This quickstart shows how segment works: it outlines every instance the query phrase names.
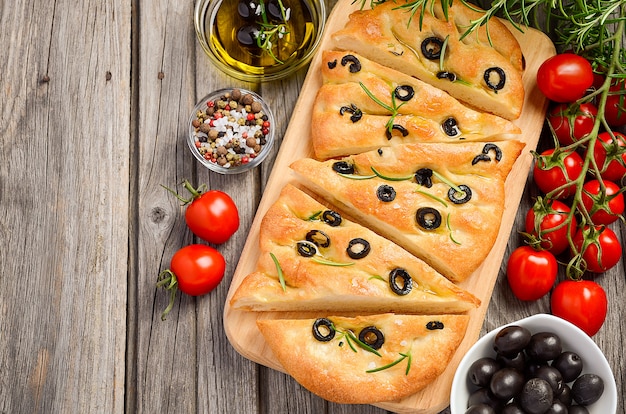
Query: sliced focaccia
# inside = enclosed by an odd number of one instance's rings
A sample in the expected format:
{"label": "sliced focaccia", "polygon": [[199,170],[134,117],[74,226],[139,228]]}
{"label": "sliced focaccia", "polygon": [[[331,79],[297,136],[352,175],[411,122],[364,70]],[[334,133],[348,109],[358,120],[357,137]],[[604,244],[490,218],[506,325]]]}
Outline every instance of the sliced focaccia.
{"label": "sliced focaccia", "polygon": [[301,177],[304,184],[341,210],[347,212],[362,224],[369,227],[419,257],[454,282],[463,281],[483,262],[495,242],[504,208],[506,178],[525,144],[512,140],[495,143],[468,142],[462,145],[437,143],[409,144],[385,148],[335,160],[322,162],[307,158],[295,161],[290,167]]}
{"label": "sliced focaccia", "polygon": [[274,319],[258,320],[257,324],[272,351],[285,370],[307,389],[325,399],[338,403],[367,404],[401,399],[421,390],[433,381],[444,371],[463,338],[467,327],[468,315],[405,315],[383,314],[352,318],[331,316],[314,319]]}
{"label": "sliced focaccia", "polygon": [[410,142],[430,142],[491,141],[505,139],[520,133],[519,127],[508,120],[494,115],[474,110],[462,104],[445,92],[417,79],[369,60],[356,53],[337,51],[323,51],[321,68],[323,83],[318,92],[313,106],[311,138],[316,158],[325,159],[358,153],[384,146]]}
{"label": "sliced focaccia", "polygon": [[356,11],[351,14],[345,27],[332,35],[335,46],[344,50],[353,51],[384,65],[420,79],[450,93],[454,97],[479,109],[510,119],[515,119],[520,116],[524,100],[524,89],[522,80],[523,62],[521,49],[516,39],[503,23],[494,18],[490,19],[488,25],[481,26],[473,32],[462,38],[471,23],[484,16],[484,12],[476,8],[471,8],[462,2],[455,2],[444,10],[440,0],[429,0],[425,8],[411,8],[410,0],[397,0],[375,5],[373,9]]}
{"label": "sliced focaccia", "polygon": [[348,220],[337,212],[323,205],[292,185],[287,185],[276,202],[269,208],[262,221],[260,229],[260,258],[255,272],[245,277],[231,299],[232,308],[259,311],[312,311],[343,312],[396,312],[430,314],[463,312],[479,306],[479,299],[455,285],[422,261],[388,240],[361,226]]}

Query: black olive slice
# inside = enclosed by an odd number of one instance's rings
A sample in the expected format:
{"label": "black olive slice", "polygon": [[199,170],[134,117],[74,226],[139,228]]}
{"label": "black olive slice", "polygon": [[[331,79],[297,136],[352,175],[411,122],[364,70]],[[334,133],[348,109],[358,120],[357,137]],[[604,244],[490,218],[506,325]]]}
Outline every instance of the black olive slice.
{"label": "black olive slice", "polygon": [[396,192],[394,188],[393,187],[389,185],[383,184],[377,188],[377,196],[380,201],[386,202],[390,202],[394,200],[396,196]]}
{"label": "black olive slice", "polygon": [[470,200],[472,196],[472,192],[470,188],[463,184],[457,187],[462,191],[458,191],[454,188],[450,188],[448,192],[448,196],[449,200],[455,204],[462,204],[466,203]]}
{"label": "black olive slice", "polygon": [[329,69],[333,69],[335,68],[337,64],[337,60],[336,59],[332,61],[329,61],[327,64]]}
{"label": "black olive slice", "polygon": [[495,160],[499,162],[502,158],[502,152],[500,148],[495,144],[491,143],[487,143],[483,148],[482,153],[485,154],[489,154],[489,152],[493,151],[495,155]]}
{"label": "black olive slice", "polygon": [[360,259],[368,255],[371,249],[370,243],[361,238],[355,238],[350,241],[346,250],[349,257],[353,259]]}
{"label": "black olive slice", "polygon": [[325,318],[318,318],[313,322],[312,332],[315,339],[321,342],[327,342],[333,339],[335,335],[335,329],[332,323],[329,319]]}
{"label": "black olive slice", "polygon": [[304,257],[310,257],[314,256],[317,252],[315,245],[310,242],[305,242],[301,241],[297,243],[297,253]]}
{"label": "black olive slice", "polygon": [[444,41],[440,38],[432,36],[434,37],[429,37],[423,40],[421,44],[421,50],[423,54],[427,59],[431,60],[435,60],[440,59],[441,53],[443,46]]}
{"label": "black olive slice", "polygon": [[351,164],[345,161],[338,161],[334,163],[333,163],[332,167],[335,172],[343,174],[354,174],[355,170],[354,169],[354,165]]}
{"label": "black olive slice", "polygon": [[440,71],[442,72],[438,72],[436,75],[438,79],[446,79],[452,82],[456,81],[456,76],[454,73],[445,71]]}
{"label": "black olive slice", "polygon": [[386,136],[389,141],[392,137],[392,131],[399,131],[404,138],[408,135],[408,130],[406,130],[406,128],[401,125],[397,124],[393,124],[391,130],[391,132],[388,128],[386,131]]}
{"label": "black olive slice", "polygon": [[427,168],[420,168],[415,174],[415,179],[417,183],[418,184],[424,186],[427,188],[431,188],[432,186],[432,178],[433,172],[431,169]]}
{"label": "black olive slice", "polygon": [[478,163],[479,162],[487,162],[491,161],[491,158],[486,154],[478,154],[478,155],[474,157],[471,164],[474,165]]}
{"label": "black olive slice", "polygon": [[436,209],[429,207],[423,207],[417,210],[416,217],[418,224],[423,228],[427,230],[432,230],[436,229],[440,226],[442,222],[442,218],[440,213]]}
{"label": "black olive slice", "polygon": [[360,331],[359,336],[359,340],[363,343],[367,345],[376,350],[380,349],[384,343],[385,339],[383,333],[377,328],[373,326],[368,327],[364,328]]}
{"label": "black olive slice", "polygon": [[401,101],[408,101],[413,98],[415,93],[413,87],[409,85],[400,85],[395,88],[394,93],[395,97]]}
{"label": "black olive slice", "polygon": [[453,117],[449,117],[443,122],[442,127],[447,136],[454,137],[460,134],[460,130],[458,126],[457,120]]}
{"label": "black olive slice", "polygon": [[[408,272],[404,269],[400,268],[395,268],[390,272],[389,277],[389,283],[390,287],[395,294],[402,296],[406,295],[411,292],[412,288],[412,279]],[[402,281],[402,286],[398,285],[398,281],[400,278]]]}
{"label": "black olive slice", "polygon": [[341,65],[345,67],[348,63],[349,65],[349,72],[352,73],[356,73],[360,71],[361,69],[361,64],[357,57],[353,56],[355,55],[348,54],[343,57],[341,61]]}
{"label": "black olive slice", "polygon": [[322,214],[322,219],[324,222],[332,227],[336,227],[340,225],[342,221],[342,217],[341,216],[338,212],[331,210],[325,210]]}
{"label": "black olive slice", "polygon": [[323,232],[318,230],[311,230],[306,234],[305,239],[310,242],[316,245],[316,246],[324,248],[329,247],[331,242],[329,236]]}
{"label": "black olive slice", "polygon": [[426,328],[429,330],[439,330],[444,329],[444,325],[442,322],[438,321],[431,321],[427,323]]}
{"label": "black olive slice", "polygon": [[[503,69],[496,67],[492,67],[485,70],[484,75],[484,79],[488,87],[495,91],[502,89],[505,85],[506,79],[506,75]],[[494,83],[494,77],[497,78],[497,83]]]}
{"label": "black olive slice", "polygon": [[353,123],[358,122],[362,117],[362,112],[356,105],[352,104],[349,105],[351,106],[343,106],[341,107],[339,112],[342,117],[346,112],[347,112],[351,114],[350,119]]}
{"label": "black olive slice", "polygon": [[383,149],[381,148],[380,147],[377,151],[378,155],[381,156],[383,155]]}

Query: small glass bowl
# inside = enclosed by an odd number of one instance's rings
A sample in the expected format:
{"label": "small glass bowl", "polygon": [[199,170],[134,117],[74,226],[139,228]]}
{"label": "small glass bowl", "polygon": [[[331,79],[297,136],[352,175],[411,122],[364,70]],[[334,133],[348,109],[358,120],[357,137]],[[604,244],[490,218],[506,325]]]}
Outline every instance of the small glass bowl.
{"label": "small glass bowl", "polygon": [[[327,12],[324,0],[282,0],[285,7],[291,8],[286,34],[272,39],[273,45],[282,45],[280,55],[275,47],[273,52],[277,59],[273,58],[268,52],[259,50],[255,45],[244,46],[237,40],[238,32],[248,27],[259,27],[257,21],[261,19],[253,13],[245,20],[238,11],[239,0],[198,0],[194,14],[194,26],[200,44],[214,65],[227,74],[237,79],[249,82],[263,82],[281,79],[293,74],[308,64],[320,44],[326,22]],[[248,0],[257,6],[259,0]],[[273,0],[264,0],[268,7]]]}
{"label": "small glass bowl", "polygon": [[[193,155],[202,165],[215,172],[223,174],[236,174],[251,170],[260,164],[269,154],[274,143],[275,129],[274,116],[266,102],[255,92],[239,88],[227,88],[214,91],[202,98],[194,108],[189,119],[189,132],[187,140],[188,145]],[[237,109],[232,109],[231,105],[233,101],[237,102]],[[224,108],[225,103],[229,106]]]}

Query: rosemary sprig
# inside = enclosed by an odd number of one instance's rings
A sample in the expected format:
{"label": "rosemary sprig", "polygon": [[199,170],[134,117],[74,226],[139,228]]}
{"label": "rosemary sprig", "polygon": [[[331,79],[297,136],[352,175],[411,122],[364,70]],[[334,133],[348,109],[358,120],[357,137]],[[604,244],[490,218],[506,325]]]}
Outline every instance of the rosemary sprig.
{"label": "rosemary sprig", "polygon": [[255,34],[256,43],[258,48],[265,50],[278,64],[284,64],[284,62],[279,59],[274,52],[274,46],[286,35],[290,33],[287,24],[290,17],[290,9],[284,6],[282,0],[278,0],[279,10],[280,10],[282,22],[278,23],[271,22],[267,15],[266,5],[264,0],[259,0],[259,4],[256,13],[261,16],[262,21],[258,22],[260,29]]}
{"label": "rosemary sprig", "polygon": [[383,102],[377,97],[361,82],[358,83],[368,96],[376,103],[387,111],[391,113],[391,117],[387,122],[385,126],[390,135],[393,131],[393,127],[395,118],[399,113],[399,109],[407,102],[404,102],[399,105],[397,105],[395,97],[395,92],[391,90],[391,106],[390,106]]}
{"label": "rosemary sprig", "polygon": [[407,366],[405,371],[405,375],[408,375],[410,371],[412,360],[412,355],[410,350],[405,353],[399,353],[400,357],[394,361],[390,363],[383,366],[372,369],[365,371],[368,373],[373,373],[385,370],[390,368],[398,364],[407,358]]}
{"label": "rosemary sprig", "polygon": [[278,260],[274,254],[270,252],[270,256],[275,264],[278,276],[279,282],[284,292],[286,292],[286,284],[283,271]]}
{"label": "rosemary sprig", "polygon": [[332,324],[332,328],[338,333],[340,333],[339,340],[344,339],[353,352],[358,352],[357,348],[354,346],[353,342],[361,348],[366,351],[374,354],[381,357],[380,353],[375,349],[363,342],[349,329],[343,330],[343,331],[339,329]]}

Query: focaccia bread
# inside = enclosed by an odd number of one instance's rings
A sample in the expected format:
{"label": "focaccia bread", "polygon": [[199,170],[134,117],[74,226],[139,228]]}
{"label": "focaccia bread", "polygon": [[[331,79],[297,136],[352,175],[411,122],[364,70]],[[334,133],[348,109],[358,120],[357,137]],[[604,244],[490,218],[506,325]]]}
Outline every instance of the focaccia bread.
{"label": "focaccia bread", "polygon": [[374,62],[356,53],[326,50],[322,54],[321,68],[323,83],[317,94],[313,105],[311,138],[316,158],[323,159],[359,153],[383,146],[414,142],[440,142],[491,141],[512,138],[521,132],[518,126],[503,118],[471,109],[441,90],[412,77]]}
{"label": "focaccia bread", "polygon": [[460,313],[479,306],[480,302],[475,296],[453,284],[429,266],[400,247],[358,224],[348,220],[337,212],[321,204],[297,188],[289,184],[283,188],[279,198],[265,214],[260,227],[260,255],[255,272],[245,277],[231,299],[231,306],[236,309],[259,311],[321,311],[337,313],[350,312],[378,313],[387,312],[430,314],[447,313]]}
{"label": "focaccia bread", "polygon": [[[401,399],[421,390],[437,378],[445,369],[464,336],[468,321],[468,315],[405,315],[384,314],[352,318],[331,316],[314,319],[262,319],[257,321],[257,325],[275,356],[286,371],[303,386],[320,397],[337,403],[368,404]],[[388,366],[399,360],[397,364]]]}
{"label": "focaccia bread", "polygon": [[440,0],[429,1],[428,6],[415,12],[408,7],[409,0],[397,0],[375,5],[373,9],[361,10],[352,13],[345,27],[332,35],[334,47],[356,52],[379,63],[417,78],[449,93],[456,98],[474,107],[508,119],[515,119],[520,116],[524,100],[524,88],[522,80],[523,59],[519,43],[505,25],[495,18],[489,20],[488,26],[482,26],[461,40],[471,21],[475,21],[485,14],[477,8],[473,9],[460,2],[454,2],[444,14]]}
{"label": "focaccia bread", "polygon": [[309,158],[297,160],[290,167],[298,174],[305,185],[342,211],[347,212],[359,222],[398,244],[426,262],[453,282],[463,281],[481,265],[495,242],[504,208],[506,178],[524,146],[521,142],[513,140],[494,143],[467,142],[462,145],[437,143],[410,144],[384,148],[340,159],[321,162]]}

